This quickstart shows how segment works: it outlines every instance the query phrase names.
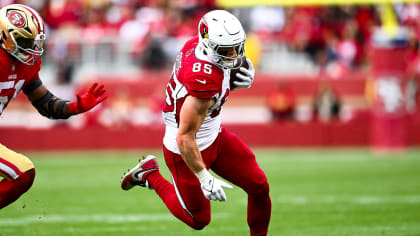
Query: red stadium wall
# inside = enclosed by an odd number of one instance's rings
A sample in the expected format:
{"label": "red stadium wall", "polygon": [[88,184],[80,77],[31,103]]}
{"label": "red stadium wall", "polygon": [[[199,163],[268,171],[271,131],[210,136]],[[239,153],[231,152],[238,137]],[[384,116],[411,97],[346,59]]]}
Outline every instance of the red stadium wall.
{"label": "red stadium wall", "polygon": [[[2,136],[1,143],[13,149],[24,149],[28,150],[39,149],[43,150],[56,149],[90,149],[94,148],[103,149],[121,149],[144,148],[154,148],[161,147],[164,130],[164,126],[156,127],[145,126],[121,130],[111,130],[100,127],[88,127],[82,130],[76,130],[64,127],[59,127],[49,130],[42,129],[36,130],[29,130],[18,128],[1,128]],[[294,122],[288,122],[286,123],[252,124],[244,125],[230,125],[224,126],[239,136],[247,144],[253,146],[331,146],[339,145],[342,146],[354,146],[369,145],[369,140],[367,132],[368,128],[368,122],[359,122],[343,124],[338,123],[322,125],[318,123],[313,123],[301,124]],[[349,134],[348,130],[353,130]]]}
{"label": "red stadium wall", "polygon": [[[162,145],[162,139],[164,131],[164,126],[155,127],[146,126],[120,130],[103,129],[102,127],[88,127],[82,130],[77,130],[64,127],[58,127],[50,130],[40,129],[39,130],[16,128],[1,128],[1,134],[0,142],[10,148],[17,150],[43,150],[66,149],[124,149],[147,148],[160,148]],[[315,122],[306,123],[288,122],[279,122],[264,124],[232,125],[224,126],[240,137],[247,144],[254,147],[322,147],[345,146],[368,146],[370,143],[369,120],[360,120],[345,123],[337,122],[322,124]],[[420,145],[420,125],[408,125],[407,143],[410,145]]]}

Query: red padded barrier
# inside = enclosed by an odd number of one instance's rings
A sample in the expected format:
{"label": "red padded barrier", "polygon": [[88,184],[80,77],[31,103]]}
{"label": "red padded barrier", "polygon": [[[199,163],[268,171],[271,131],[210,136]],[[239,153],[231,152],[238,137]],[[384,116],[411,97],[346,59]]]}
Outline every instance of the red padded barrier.
{"label": "red padded barrier", "polygon": [[[148,148],[161,148],[164,131],[163,124],[156,127],[146,126],[115,130],[94,126],[88,127],[84,129],[77,130],[66,127],[57,127],[53,129],[35,129],[11,128],[0,128],[0,143],[14,150],[55,150],[78,149],[125,149]],[[366,146],[370,144],[369,131],[370,122],[369,119],[361,119],[344,123],[340,122],[332,122],[324,124],[317,122],[300,123],[294,122],[276,122],[264,124],[257,124],[225,125],[225,127],[237,135],[247,144],[254,147],[304,147],[359,146]],[[409,123],[409,133],[407,137],[409,145],[420,145],[420,123]]]}

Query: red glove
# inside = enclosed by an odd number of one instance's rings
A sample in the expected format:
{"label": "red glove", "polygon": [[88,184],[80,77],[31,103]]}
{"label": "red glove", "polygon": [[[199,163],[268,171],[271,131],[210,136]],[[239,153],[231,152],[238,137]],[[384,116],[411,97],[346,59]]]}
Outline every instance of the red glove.
{"label": "red glove", "polygon": [[108,97],[105,94],[106,90],[104,89],[104,85],[100,85],[97,89],[98,83],[94,83],[90,88],[88,92],[83,94],[78,92],[77,97],[77,102],[71,102],[68,107],[70,114],[74,115],[77,114],[85,112],[91,109],[95,106],[100,103]]}

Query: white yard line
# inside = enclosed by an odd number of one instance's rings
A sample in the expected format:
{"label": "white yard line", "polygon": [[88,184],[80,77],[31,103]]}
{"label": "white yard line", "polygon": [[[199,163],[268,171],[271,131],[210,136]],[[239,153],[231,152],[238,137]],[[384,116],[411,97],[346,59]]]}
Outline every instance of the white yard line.
{"label": "white yard line", "polygon": [[318,196],[313,196],[296,195],[292,196],[283,196],[276,198],[276,202],[283,204],[294,204],[298,205],[313,204],[337,204],[341,203],[356,204],[364,205],[375,204],[390,204],[394,203],[413,204],[420,204],[420,195],[402,196],[382,196],[374,195],[352,196],[336,196],[332,195]]}
{"label": "white yard line", "polygon": [[[93,227],[85,228],[67,227],[63,228],[63,231],[70,232],[78,233],[78,232],[82,233],[91,232],[89,233],[106,232],[119,232],[117,233],[126,232],[151,232],[162,231],[167,231],[167,229],[152,227],[145,225],[147,226],[140,227],[142,226],[124,227],[117,227],[119,226],[113,227],[106,226],[102,227]],[[213,229],[206,228],[205,230],[208,232],[233,232],[248,231],[248,229],[245,224],[243,227],[221,227],[216,229],[212,228]],[[179,235],[183,232],[181,231],[177,233]],[[177,232],[172,232],[175,233]]]}
{"label": "white yard line", "polygon": [[[170,214],[93,214],[89,215],[67,214],[48,214],[46,215],[32,215],[19,217],[5,218],[0,218],[0,226],[17,226],[25,224],[34,224],[45,223],[49,224],[60,223],[84,223],[88,222],[103,223],[113,224],[133,222],[148,222],[167,221],[171,221],[177,219]],[[221,219],[230,218],[229,214],[219,214],[212,214],[213,219]]]}

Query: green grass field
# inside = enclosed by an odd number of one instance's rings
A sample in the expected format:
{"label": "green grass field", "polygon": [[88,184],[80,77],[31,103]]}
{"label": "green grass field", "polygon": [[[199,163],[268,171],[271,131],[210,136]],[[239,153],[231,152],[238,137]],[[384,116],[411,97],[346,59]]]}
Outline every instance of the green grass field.
{"label": "green grass field", "polygon": [[[410,150],[403,156],[374,157],[366,149],[314,149],[308,150],[256,149],[255,153],[270,182],[273,207],[269,235],[317,235],[321,236],[334,235],[364,235],[369,236],[400,235],[420,235],[420,150]],[[248,235],[248,228],[246,222],[246,194],[237,187],[232,190],[227,190],[228,199],[226,203],[212,202],[212,223],[202,231],[194,231],[175,219],[153,191],[137,188],[127,192],[120,190],[120,176],[125,169],[130,168],[135,164],[139,154],[150,153],[158,155],[164,177],[170,177],[160,151],[130,152],[46,152],[26,153],[35,163],[37,170],[37,177],[33,188],[16,202],[0,211],[0,236],[27,235],[148,235],[158,236],[187,235],[241,236]]]}

